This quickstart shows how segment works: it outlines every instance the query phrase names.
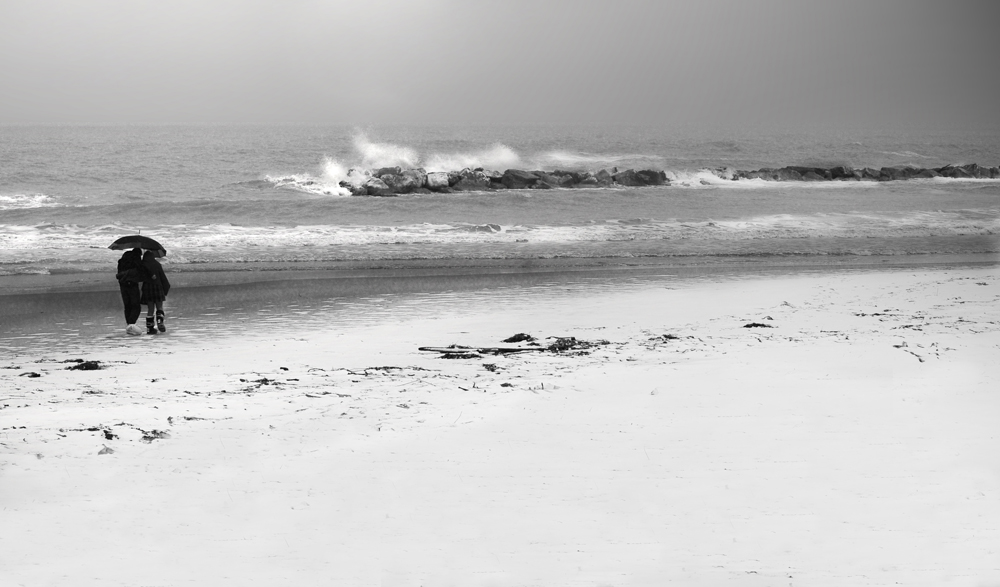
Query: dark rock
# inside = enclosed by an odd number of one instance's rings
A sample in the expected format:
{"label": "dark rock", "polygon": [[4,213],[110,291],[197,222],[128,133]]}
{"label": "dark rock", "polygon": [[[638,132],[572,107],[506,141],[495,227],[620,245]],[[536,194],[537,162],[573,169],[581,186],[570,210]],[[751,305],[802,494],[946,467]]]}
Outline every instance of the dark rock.
{"label": "dark rock", "polygon": [[989,169],[990,173],[990,178],[1000,178],[1000,167],[992,167]]}
{"label": "dark rock", "polygon": [[340,182],[341,187],[349,189],[354,196],[364,196],[368,195],[367,187],[363,184],[352,184],[348,182]]}
{"label": "dark rock", "polygon": [[880,180],[885,181],[894,181],[910,179],[916,175],[921,170],[911,167],[883,167],[880,171]]}
{"label": "dark rock", "polygon": [[808,171],[802,175],[802,181],[824,181],[827,179],[821,175],[814,171]]}
{"label": "dark rock", "polygon": [[416,169],[405,170],[400,174],[404,177],[411,178],[417,185],[416,189],[422,188],[427,186],[427,173],[421,167]]}
{"label": "dark rock", "polygon": [[641,177],[632,169],[628,169],[616,173],[612,175],[614,182],[620,186],[635,187],[646,185]]}
{"label": "dark rock", "polygon": [[559,185],[561,178],[544,171],[536,170],[531,172],[539,178],[539,180],[550,184],[551,185]]}
{"label": "dark rock", "polygon": [[952,178],[969,178],[973,176],[963,167],[959,167],[949,165],[935,170],[942,176]]}
{"label": "dark rock", "polygon": [[528,171],[508,169],[503,174],[501,178],[501,182],[507,189],[525,189],[533,187],[539,180],[538,176]]}
{"label": "dark rock", "polygon": [[454,191],[481,191],[490,189],[491,183],[490,179],[484,172],[480,171],[470,172],[462,174],[461,179],[451,186]]}
{"label": "dark rock", "polygon": [[865,180],[880,181],[880,171],[872,168],[865,168],[861,170],[861,179]]}
{"label": "dark rock", "polygon": [[449,186],[453,187],[456,184],[462,179],[462,173],[459,171],[449,171],[447,173]]}
{"label": "dark rock", "polygon": [[541,171],[534,171],[533,173],[538,176],[540,181],[548,184],[553,187],[567,188],[570,187],[576,183],[574,176],[569,174],[562,174],[557,172],[549,173]]}
{"label": "dark rock", "polygon": [[[786,167],[781,169],[770,170],[771,174],[771,180],[776,181],[802,181],[802,174],[794,169]],[[769,179],[765,177],[764,179]]]}
{"label": "dark rock", "polygon": [[973,163],[961,167],[968,172],[969,176],[975,178],[980,178],[989,177],[988,173],[988,169],[982,167],[977,164]]}
{"label": "dark rock", "polygon": [[647,170],[640,170],[636,172],[636,176],[643,181],[645,185],[652,186],[664,185],[664,184],[668,183],[665,172],[661,171]]}
{"label": "dark rock", "polygon": [[925,178],[923,179],[929,178],[940,177],[939,173],[933,169],[920,169],[917,174],[912,177],[919,178]]}
{"label": "dark rock", "polygon": [[595,178],[599,186],[610,186],[614,181],[612,174],[606,169],[603,169],[595,174]]}
{"label": "dark rock", "polygon": [[390,196],[394,195],[392,189],[382,180],[376,177],[370,178],[363,184],[369,196]]}
{"label": "dark rock", "polygon": [[584,177],[584,175],[592,175],[590,174],[585,174],[574,171],[569,171],[557,170],[552,172],[552,175],[563,178],[563,183],[571,185],[580,183]]}
{"label": "dark rock", "polygon": [[536,338],[526,333],[518,333],[508,338],[501,341],[505,343],[530,342],[535,342]]}
{"label": "dark rock", "polygon": [[804,177],[807,173],[812,173],[819,176],[820,180],[826,179],[830,171],[822,168],[799,166],[787,166],[783,169],[793,171]]}
{"label": "dark rock", "polygon": [[852,167],[846,166],[837,166],[830,169],[831,179],[851,179],[855,178],[854,171]]}
{"label": "dark rock", "polygon": [[436,191],[449,187],[449,177],[447,172],[431,172],[426,175],[426,187],[431,190]]}
{"label": "dark rock", "polygon": [[773,328],[773,326],[766,324],[756,322],[752,322],[744,325],[743,328]]}
{"label": "dark rock", "polygon": [[403,175],[385,174],[380,178],[389,188],[393,193],[402,194],[411,193],[421,187],[420,179],[412,176]]}
{"label": "dark rock", "polygon": [[982,177],[983,168],[976,163],[970,163],[970,164],[961,166],[969,175],[969,177]]}
{"label": "dark rock", "polygon": [[401,168],[397,166],[394,167],[387,167],[381,168],[373,172],[372,175],[380,178],[384,175],[401,175]]}

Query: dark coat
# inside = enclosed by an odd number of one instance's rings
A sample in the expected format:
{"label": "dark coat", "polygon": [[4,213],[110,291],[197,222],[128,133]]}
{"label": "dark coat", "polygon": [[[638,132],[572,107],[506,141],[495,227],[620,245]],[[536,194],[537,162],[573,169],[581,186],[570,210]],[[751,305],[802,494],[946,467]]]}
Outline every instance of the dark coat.
{"label": "dark coat", "polygon": [[142,265],[145,271],[147,278],[142,282],[141,304],[149,304],[163,301],[167,297],[170,288],[170,284],[163,270],[162,265],[148,252],[142,260]]}
{"label": "dark coat", "polygon": [[124,253],[118,261],[116,277],[122,286],[137,286],[139,282],[143,281],[145,275],[145,271],[142,261],[142,254],[140,249],[133,249]]}

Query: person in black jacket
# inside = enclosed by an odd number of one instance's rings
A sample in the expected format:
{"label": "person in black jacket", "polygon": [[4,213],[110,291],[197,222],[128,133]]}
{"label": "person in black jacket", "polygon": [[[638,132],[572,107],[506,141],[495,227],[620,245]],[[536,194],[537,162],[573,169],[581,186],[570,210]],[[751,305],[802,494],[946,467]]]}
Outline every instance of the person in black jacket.
{"label": "person in black jacket", "polygon": [[[142,265],[146,274],[146,279],[142,282],[141,303],[147,305],[148,310],[146,320],[147,334],[157,334],[157,330],[161,332],[166,332],[165,323],[165,314],[163,310],[163,303],[170,289],[170,284],[163,270],[162,266],[156,259],[152,251],[146,251],[142,258]],[[153,313],[155,304],[156,310],[156,327],[154,327],[154,320]]]}
{"label": "person in black jacket", "polygon": [[119,283],[124,307],[124,313],[127,325],[126,332],[131,335],[137,335],[142,334],[141,329],[135,324],[141,312],[141,299],[139,282],[143,281],[142,251],[138,247],[124,253],[118,262],[116,277]]}

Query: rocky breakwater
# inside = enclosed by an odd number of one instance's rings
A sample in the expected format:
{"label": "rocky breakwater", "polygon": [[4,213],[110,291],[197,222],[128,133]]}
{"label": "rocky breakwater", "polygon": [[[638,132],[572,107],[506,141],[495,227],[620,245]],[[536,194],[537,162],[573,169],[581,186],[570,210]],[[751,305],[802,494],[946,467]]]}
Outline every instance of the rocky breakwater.
{"label": "rocky breakwater", "polygon": [[415,193],[448,193],[468,191],[485,191],[529,189],[538,190],[561,188],[636,187],[669,185],[669,181],[664,171],[625,169],[603,169],[597,172],[557,171],[530,171],[510,169],[503,172],[487,170],[481,168],[442,172],[427,172],[423,169],[402,169],[397,166],[363,171],[351,170],[348,180],[340,182],[340,186],[349,190],[353,195],[388,196]]}
{"label": "rocky breakwater", "polygon": [[1000,167],[986,167],[975,164],[958,166],[952,165],[935,168],[900,167],[864,168],[857,169],[847,166],[839,166],[828,168],[796,166],[789,166],[781,168],[764,168],[752,171],[736,170],[714,170],[716,174],[726,179],[738,180],[743,179],[759,179],[769,181],[800,181],[804,182],[827,181],[894,181],[914,179],[925,179],[938,177],[978,179],[1000,179]]}

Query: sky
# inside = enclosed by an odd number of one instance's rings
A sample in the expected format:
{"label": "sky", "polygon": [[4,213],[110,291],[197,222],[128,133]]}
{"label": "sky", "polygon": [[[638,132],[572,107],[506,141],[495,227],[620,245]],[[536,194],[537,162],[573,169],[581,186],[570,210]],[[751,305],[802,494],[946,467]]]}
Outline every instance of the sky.
{"label": "sky", "polygon": [[907,125],[936,121],[951,124],[995,123],[1000,97],[998,68],[1000,3],[990,0],[677,0],[272,0],[0,0],[0,123],[87,123],[534,124],[538,123],[709,124],[867,124],[879,121]]}

